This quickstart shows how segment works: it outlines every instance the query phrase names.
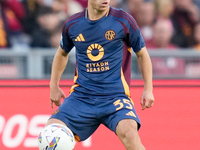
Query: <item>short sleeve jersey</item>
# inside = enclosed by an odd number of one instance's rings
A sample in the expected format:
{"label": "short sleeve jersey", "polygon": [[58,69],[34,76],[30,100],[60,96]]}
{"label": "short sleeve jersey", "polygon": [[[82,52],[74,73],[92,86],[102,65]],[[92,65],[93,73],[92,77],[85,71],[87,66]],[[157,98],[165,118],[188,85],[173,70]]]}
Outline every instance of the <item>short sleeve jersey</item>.
{"label": "short sleeve jersey", "polygon": [[145,45],[144,41],[137,24],[134,18],[123,10],[110,7],[110,8],[106,15],[101,18],[101,19],[94,21],[89,20],[87,16],[87,8],[82,12],[75,14],[68,19],[65,24],[63,28],[62,34],[62,38],[60,44],[61,48],[68,53],[75,45],[76,51],[76,60],[77,62],[74,80],[74,84],[69,92],[74,92],[80,95],[81,94],[84,96],[98,96],[102,97],[120,94],[125,94],[130,97],[129,85],[130,87],[131,69],[131,51],[137,52],[141,50]]}

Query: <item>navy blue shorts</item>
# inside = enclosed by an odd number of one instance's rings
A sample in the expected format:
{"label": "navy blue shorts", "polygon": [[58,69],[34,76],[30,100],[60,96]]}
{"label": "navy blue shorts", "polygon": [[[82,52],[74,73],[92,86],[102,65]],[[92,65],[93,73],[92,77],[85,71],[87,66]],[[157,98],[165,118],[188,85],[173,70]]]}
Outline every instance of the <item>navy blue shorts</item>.
{"label": "navy blue shorts", "polygon": [[97,99],[99,98],[85,98],[77,97],[73,96],[73,92],[69,97],[65,98],[65,99],[61,106],[55,112],[51,117],[51,118],[55,118],[60,120],[64,122],[72,131],[75,135],[77,135],[79,140],[82,141],[86,139],[93,134],[93,132],[97,129],[100,124],[103,124],[111,130],[116,133],[116,127],[119,121],[123,119],[134,119],[138,124],[138,130],[140,127],[140,121],[137,115],[132,102],[130,98],[129,98],[125,95],[112,98],[106,98],[108,99],[103,98]]}

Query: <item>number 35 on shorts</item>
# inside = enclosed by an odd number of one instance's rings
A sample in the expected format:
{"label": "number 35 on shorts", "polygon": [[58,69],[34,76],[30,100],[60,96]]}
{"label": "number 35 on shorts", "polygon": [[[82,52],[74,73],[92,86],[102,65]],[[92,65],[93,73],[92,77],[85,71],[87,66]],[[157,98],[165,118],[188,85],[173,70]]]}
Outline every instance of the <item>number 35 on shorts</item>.
{"label": "number 35 on shorts", "polygon": [[[133,110],[133,103],[128,99],[120,99],[116,100],[113,104],[114,104],[115,107],[116,105],[116,111],[120,110],[120,109],[124,108],[128,109]],[[136,116],[133,111],[131,111],[125,115],[127,115],[130,116],[128,115],[133,116],[136,118]]]}
{"label": "number 35 on shorts", "polygon": [[117,107],[116,110],[117,111],[125,107],[126,108],[132,110],[133,108],[133,103],[128,99],[121,99],[123,100],[119,99],[117,100],[113,103],[115,107],[116,106]]}

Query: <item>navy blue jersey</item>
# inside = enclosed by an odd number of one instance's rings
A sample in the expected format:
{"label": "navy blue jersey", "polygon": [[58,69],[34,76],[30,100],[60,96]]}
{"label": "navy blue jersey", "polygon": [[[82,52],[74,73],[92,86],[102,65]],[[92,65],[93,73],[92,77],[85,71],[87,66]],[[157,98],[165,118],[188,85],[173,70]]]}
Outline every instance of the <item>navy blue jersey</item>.
{"label": "navy blue jersey", "polygon": [[88,19],[87,13],[87,9],[82,12],[75,14],[68,19],[63,28],[62,35],[61,43],[60,45],[63,50],[68,53],[75,45],[76,49],[76,58],[77,62],[74,80],[74,84],[71,89],[71,91],[87,97],[88,96],[108,96],[122,94],[130,95],[129,87],[130,83],[131,73],[131,47],[135,53],[136,52],[140,51],[145,45],[144,41],[141,35],[140,31],[134,18],[121,9],[118,9],[110,7],[108,13],[100,19],[96,21],[92,21]]}

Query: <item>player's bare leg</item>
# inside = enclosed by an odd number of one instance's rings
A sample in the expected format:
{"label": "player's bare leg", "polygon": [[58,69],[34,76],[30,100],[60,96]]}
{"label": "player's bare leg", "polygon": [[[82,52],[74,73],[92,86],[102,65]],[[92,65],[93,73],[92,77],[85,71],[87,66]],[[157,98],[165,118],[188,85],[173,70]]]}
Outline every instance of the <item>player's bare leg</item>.
{"label": "player's bare leg", "polygon": [[121,120],[118,124],[116,128],[116,133],[124,145],[126,149],[127,150],[145,150],[145,149],[141,142],[140,138],[138,134],[137,128],[137,124],[135,120],[127,119],[123,119],[125,120]]}

